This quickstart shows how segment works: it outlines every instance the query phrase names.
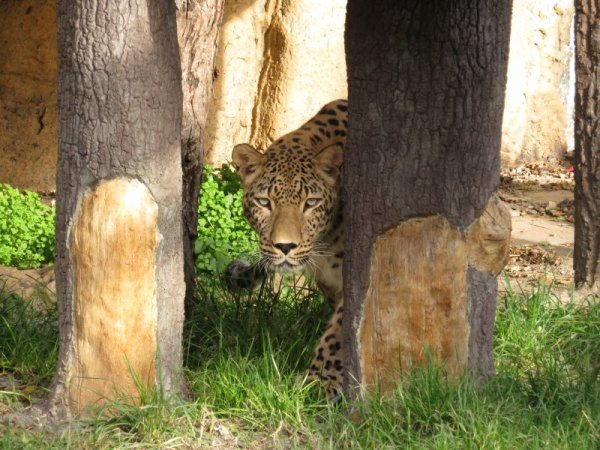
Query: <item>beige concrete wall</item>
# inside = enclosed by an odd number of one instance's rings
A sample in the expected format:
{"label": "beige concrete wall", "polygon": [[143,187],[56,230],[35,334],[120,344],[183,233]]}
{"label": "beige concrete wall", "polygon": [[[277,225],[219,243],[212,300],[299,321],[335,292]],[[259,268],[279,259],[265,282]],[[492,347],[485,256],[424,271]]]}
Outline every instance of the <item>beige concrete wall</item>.
{"label": "beige concrete wall", "polygon": [[207,129],[207,162],[218,163],[230,160],[231,150],[235,144],[248,142],[263,149],[279,135],[295,128],[309,118],[324,104],[333,99],[347,97],[346,73],[343,40],[346,0],[231,0],[227,0],[217,59],[217,75]]}
{"label": "beige concrete wall", "polygon": [[505,106],[503,123],[502,158],[505,165],[512,165],[531,160],[560,155],[573,147],[573,130],[572,119],[574,98],[572,65],[573,51],[572,29],[573,17],[573,0],[514,0]]}

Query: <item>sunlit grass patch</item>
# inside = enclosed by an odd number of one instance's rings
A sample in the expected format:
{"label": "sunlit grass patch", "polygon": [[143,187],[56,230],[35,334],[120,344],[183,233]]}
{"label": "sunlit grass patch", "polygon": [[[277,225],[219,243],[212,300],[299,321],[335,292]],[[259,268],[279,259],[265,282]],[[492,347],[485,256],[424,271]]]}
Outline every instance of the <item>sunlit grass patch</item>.
{"label": "sunlit grass patch", "polygon": [[[540,286],[532,292],[510,292],[499,300],[494,339],[497,376],[480,387],[466,378],[455,383],[448,382],[440,368],[433,365],[410,372],[392,392],[353,402],[343,399],[338,405],[328,405],[315,387],[303,379],[316,342],[330,309],[311,286],[280,289],[273,293],[268,283],[254,291],[227,293],[216,280],[202,281],[195,304],[191,306],[184,330],[184,370],[192,398],[185,401],[165,398],[160,389],[139,389],[140,405],[122,400],[111,401],[93,419],[73,429],[51,434],[0,426],[0,448],[212,448],[258,448],[381,449],[404,448],[427,449],[594,449],[600,441],[600,302],[581,304],[561,302],[550,287]],[[0,295],[1,326],[0,353],[4,370],[29,383],[47,383],[56,368],[56,310],[35,310],[14,295]],[[28,404],[11,393],[0,398],[4,408]]]}

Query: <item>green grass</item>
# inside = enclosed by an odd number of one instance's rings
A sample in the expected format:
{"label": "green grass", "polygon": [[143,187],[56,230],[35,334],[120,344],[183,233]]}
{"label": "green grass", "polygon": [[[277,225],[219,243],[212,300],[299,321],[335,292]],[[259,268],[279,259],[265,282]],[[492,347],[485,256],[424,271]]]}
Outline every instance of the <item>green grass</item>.
{"label": "green grass", "polygon": [[18,379],[27,386],[38,386],[46,383],[52,376],[54,372],[58,355],[58,338],[57,323],[58,317],[55,301],[49,298],[52,294],[48,292],[38,292],[35,299],[25,301],[19,297],[6,291],[0,281],[0,373],[5,372],[16,374]]}
{"label": "green grass", "polygon": [[[511,292],[499,300],[495,334],[496,377],[480,388],[466,379],[454,384],[447,383],[436,366],[414,371],[392,394],[352,404],[343,401],[334,407],[325,403],[315,387],[303,382],[303,374],[327,313],[327,306],[312,289],[286,290],[272,296],[267,285],[257,292],[231,296],[216,282],[203,282],[198,293],[198,300],[185,324],[184,342],[186,378],[195,400],[175,403],[164,398],[159,391],[140,391],[142,405],[134,408],[116,400],[111,406],[114,416],[101,416],[81,427],[55,434],[22,430],[0,425],[0,448],[208,448],[217,444],[224,448],[242,448],[422,449],[599,449],[600,441],[600,303],[581,305],[559,303],[549,287],[541,286],[529,295]],[[0,295],[0,358],[2,369],[27,384],[47,385],[56,363],[56,312],[39,312],[5,293]],[[0,408],[15,409],[28,402],[17,390],[0,392]]]}

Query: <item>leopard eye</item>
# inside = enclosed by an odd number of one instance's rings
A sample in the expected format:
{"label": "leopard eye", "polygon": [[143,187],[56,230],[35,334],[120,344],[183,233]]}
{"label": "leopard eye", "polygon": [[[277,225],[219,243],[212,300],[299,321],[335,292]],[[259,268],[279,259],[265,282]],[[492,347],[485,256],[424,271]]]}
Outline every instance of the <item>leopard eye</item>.
{"label": "leopard eye", "polygon": [[255,202],[260,206],[264,208],[270,209],[270,200],[267,198],[256,198]]}
{"label": "leopard eye", "polygon": [[321,201],[321,199],[317,198],[307,198],[305,202],[305,210],[309,208],[312,208],[318,205]]}

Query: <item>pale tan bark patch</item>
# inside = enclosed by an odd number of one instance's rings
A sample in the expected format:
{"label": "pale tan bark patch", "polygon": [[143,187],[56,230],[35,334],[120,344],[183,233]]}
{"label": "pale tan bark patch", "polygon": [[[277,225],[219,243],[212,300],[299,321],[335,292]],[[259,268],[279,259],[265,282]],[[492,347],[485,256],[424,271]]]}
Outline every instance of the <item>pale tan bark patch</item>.
{"label": "pale tan bark patch", "polygon": [[401,376],[401,369],[405,371],[414,365],[428,364],[431,356],[436,363],[441,363],[450,379],[456,379],[464,373],[467,364],[469,328],[466,284],[467,266],[497,275],[507,262],[510,242],[511,222],[510,214],[503,202],[494,194],[481,215],[464,235],[442,215],[408,220],[380,235],[373,246],[369,285],[365,299],[363,316],[359,332],[361,365],[363,386],[380,385],[384,390]]}
{"label": "pale tan bark patch", "polygon": [[467,313],[466,284],[467,246],[460,232],[442,216],[411,219],[389,230],[377,238],[373,248],[370,275],[370,281],[365,300],[363,318],[359,333],[363,387],[378,384],[385,389],[398,379],[401,369],[405,370],[414,365],[428,364],[428,351],[435,361],[442,362],[450,378],[455,379],[464,373],[467,361],[469,328]]}
{"label": "pale tan bark patch", "polygon": [[74,357],[69,363],[70,394],[73,410],[80,411],[89,406],[102,404],[108,399],[124,396],[138,397],[138,392],[132,373],[146,386],[153,386],[155,381],[157,314],[155,283],[155,257],[159,243],[158,226],[158,207],[148,189],[139,181],[127,178],[121,178],[101,182],[84,195],[78,216],[72,228],[71,241],[74,284]]}

